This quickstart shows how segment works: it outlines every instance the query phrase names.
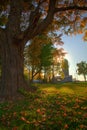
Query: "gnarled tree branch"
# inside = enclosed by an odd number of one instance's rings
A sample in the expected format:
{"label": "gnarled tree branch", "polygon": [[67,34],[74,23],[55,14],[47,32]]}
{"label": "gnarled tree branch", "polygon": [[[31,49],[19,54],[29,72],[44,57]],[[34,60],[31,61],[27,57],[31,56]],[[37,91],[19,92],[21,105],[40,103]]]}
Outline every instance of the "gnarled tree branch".
{"label": "gnarled tree branch", "polygon": [[[53,19],[55,13],[56,14],[58,12],[62,12],[71,10],[74,11],[72,10],[77,10],[86,11],[87,9],[87,7],[85,6],[80,6],[74,5],[65,7],[61,7],[59,8],[55,7],[56,3],[56,0],[50,0],[49,3],[49,8],[47,13],[48,13],[45,19],[39,23],[38,22],[38,21],[40,17],[41,16],[38,17],[37,24],[34,24],[33,22],[32,26],[29,27],[25,33],[25,35],[24,36],[26,41],[33,38],[34,37],[39,34],[43,32],[48,26],[49,25],[51,24]],[[33,27],[33,32],[32,30]]]}
{"label": "gnarled tree branch", "polygon": [[50,0],[49,3],[49,8],[47,17],[41,22],[38,24],[37,25],[34,29],[32,33],[32,28],[30,27],[28,28],[25,34],[24,38],[26,41],[30,39],[31,38],[32,38],[37,35],[44,31],[51,22],[52,22],[54,14],[55,8],[56,0]]}
{"label": "gnarled tree branch", "polygon": [[71,10],[76,10],[87,11],[87,7],[85,6],[78,6],[74,5],[76,6],[71,6],[65,7],[55,8],[54,14],[55,13],[59,12],[62,11],[60,12]]}

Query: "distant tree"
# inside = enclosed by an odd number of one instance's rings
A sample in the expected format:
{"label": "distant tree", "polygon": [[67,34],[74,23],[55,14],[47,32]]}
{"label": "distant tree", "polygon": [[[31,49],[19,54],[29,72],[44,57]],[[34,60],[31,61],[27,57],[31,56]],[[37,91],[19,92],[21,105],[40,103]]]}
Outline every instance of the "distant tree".
{"label": "distant tree", "polygon": [[30,44],[29,46],[26,46],[25,51],[25,64],[29,69],[29,65],[32,72],[31,80],[33,80],[33,79],[42,69],[44,70],[48,68],[46,67],[49,67],[52,63],[51,64],[52,60],[52,56],[53,48],[54,48],[52,43],[50,39],[50,38],[45,35],[41,35],[39,36],[34,38]]}
{"label": "distant tree", "polygon": [[69,64],[67,59],[63,59],[65,60],[62,60],[61,67],[63,72],[65,76],[69,76]]}
{"label": "distant tree", "polygon": [[68,76],[69,76],[69,64],[67,59],[63,58],[61,62],[60,63],[60,69],[59,74],[61,77],[63,79]]}
{"label": "distant tree", "polygon": [[81,63],[77,63],[77,71],[78,75],[83,75],[84,77],[85,82],[86,81],[87,69],[87,63],[84,61],[79,62]]}
{"label": "distant tree", "polygon": [[63,60],[65,55],[66,55],[66,53],[63,48],[58,48],[60,49],[56,48],[55,47],[53,54],[53,59],[52,70],[53,76],[51,77],[55,77],[55,72],[58,74],[60,70],[61,67],[58,67],[62,65],[60,64],[62,60]]}
{"label": "distant tree", "polygon": [[31,80],[33,80],[34,76],[35,78],[37,74],[40,73],[41,69],[42,71],[43,69],[45,80],[47,76],[48,78],[48,74],[52,72],[50,72],[52,69],[53,74],[55,70],[56,73],[58,68],[58,63],[60,59],[61,59],[65,56],[66,52],[65,53],[63,48],[58,48],[60,49],[56,48],[60,45],[63,45],[63,42],[61,38],[62,35],[58,35],[52,32],[48,35],[44,34],[42,34],[34,38],[29,45],[30,46],[26,46],[24,53],[25,55],[25,64],[28,68],[29,69],[30,69],[32,73],[31,76]]}

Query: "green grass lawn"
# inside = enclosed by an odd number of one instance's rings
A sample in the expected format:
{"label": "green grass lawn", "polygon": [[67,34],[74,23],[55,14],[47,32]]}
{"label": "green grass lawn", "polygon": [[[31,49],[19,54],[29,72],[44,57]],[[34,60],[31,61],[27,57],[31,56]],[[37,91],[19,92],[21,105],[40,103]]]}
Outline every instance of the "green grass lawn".
{"label": "green grass lawn", "polygon": [[33,84],[38,88],[37,92],[33,93],[30,93],[22,91],[20,92],[25,95],[25,99],[18,101],[14,102],[10,102],[0,103],[0,130],[87,130],[87,83],[81,82],[79,83],[70,83],[50,84]]}

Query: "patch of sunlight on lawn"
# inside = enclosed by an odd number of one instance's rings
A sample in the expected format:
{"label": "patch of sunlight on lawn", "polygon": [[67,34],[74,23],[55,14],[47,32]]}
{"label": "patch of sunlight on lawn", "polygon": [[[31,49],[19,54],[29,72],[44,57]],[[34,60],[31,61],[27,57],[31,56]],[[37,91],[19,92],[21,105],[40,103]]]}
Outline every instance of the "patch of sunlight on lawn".
{"label": "patch of sunlight on lawn", "polygon": [[41,88],[41,90],[49,94],[51,93],[52,94],[58,93],[60,91],[58,89],[53,86],[49,87],[47,87]]}
{"label": "patch of sunlight on lawn", "polygon": [[79,83],[71,83],[57,84],[40,84],[36,86],[40,89],[38,90],[42,90],[40,91],[44,92],[44,94],[66,94],[78,96],[82,96],[87,97],[87,85],[82,83],[83,82]]}
{"label": "patch of sunlight on lawn", "polygon": [[83,88],[85,87],[82,87],[76,86],[74,92],[75,90],[75,94],[78,95],[83,96],[87,96],[87,87]]}
{"label": "patch of sunlight on lawn", "polygon": [[60,93],[73,94],[74,94],[74,91],[71,89],[67,87],[61,87],[59,90]]}
{"label": "patch of sunlight on lawn", "polygon": [[46,93],[46,94],[50,94],[63,93],[70,94],[74,94],[74,91],[71,89],[67,87],[56,88],[55,86],[50,86],[52,87],[45,87],[40,89]]}

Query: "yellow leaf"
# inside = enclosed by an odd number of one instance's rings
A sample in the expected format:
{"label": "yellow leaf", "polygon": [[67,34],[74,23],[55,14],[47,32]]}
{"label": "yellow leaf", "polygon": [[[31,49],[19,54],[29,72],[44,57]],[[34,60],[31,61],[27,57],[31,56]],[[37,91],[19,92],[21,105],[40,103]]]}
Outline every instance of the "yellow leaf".
{"label": "yellow leaf", "polygon": [[86,25],[85,21],[84,20],[82,21],[81,22],[80,26],[84,28]]}

